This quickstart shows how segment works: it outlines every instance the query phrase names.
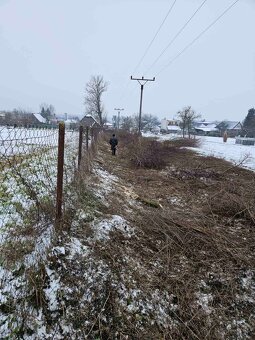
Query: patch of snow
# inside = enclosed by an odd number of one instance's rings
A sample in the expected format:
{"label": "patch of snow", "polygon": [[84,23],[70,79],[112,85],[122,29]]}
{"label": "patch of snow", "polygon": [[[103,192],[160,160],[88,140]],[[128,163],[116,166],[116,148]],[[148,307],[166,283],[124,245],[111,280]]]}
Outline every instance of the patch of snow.
{"label": "patch of snow", "polygon": [[133,233],[133,228],[130,227],[128,223],[123,217],[116,215],[112,215],[109,219],[105,219],[98,221],[98,220],[93,222],[92,225],[95,235],[94,234],[95,239],[103,240],[104,239],[109,239],[109,233],[114,230],[118,230],[125,234],[126,236],[130,237]]}
{"label": "patch of snow", "polygon": [[88,247],[84,246],[80,241],[80,240],[74,237],[72,237],[70,243],[67,244],[67,249],[69,250],[70,254],[68,257],[68,259],[72,259],[74,256],[79,255],[85,255],[89,253]]}
{"label": "patch of snow", "polygon": [[55,277],[56,273],[48,268],[49,267],[46,267],[46,271],[48,276],[50,280],[49,287],[45,289],[44,288],[45,295],[48,300],[48,306],[51,311],[56,311],[58,308],[58,292],[60,288],[60,284],[59,283],[60,279]]}
{"label": "patch of snow", "polygon": [[198,301],[197,300],[198,306],[199,304],[207,315],[211,314],[212,310],[212,308],[208,305],[212,302],[213,298],[212,294],[210,292],[209,294],[203,293],[199,292],[201,293],[197,293],[197,297]]}
{"label": "patch of snow", "polygon": [[109,173],[108,171],[100,169],[101,168],[96,168],[95,167],[94,172],[98,177],[100,181],[99,183],[94,185],[95,189],[95,195],[101,199],[103,200],[105,205],[108,206],[108,203],[106,197],[112,193],[113,183],[117,183],[119,181],[118,177],[115,176]]}

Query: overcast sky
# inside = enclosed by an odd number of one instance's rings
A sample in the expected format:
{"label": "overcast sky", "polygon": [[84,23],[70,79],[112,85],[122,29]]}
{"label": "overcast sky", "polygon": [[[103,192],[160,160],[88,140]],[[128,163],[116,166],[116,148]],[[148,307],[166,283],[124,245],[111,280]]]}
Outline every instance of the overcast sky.
{"label": "overcast sky", "polygon": [[211,120],[216,119],[243,120],[249,108],[255,107],[255,28],[254,24],[255,12],[255,0],[240,0],[228,13],[181,56],[161,73],[161,69],[228,7],[234,0],[208,0],[188,26],[147,74],[146,71],[179,30],[203,1],[199,0],[178,0],[139,68],[134,70],[170,8],[174,0],[0,0],[0,110],[22,107],[38,113],[40,103],[45,102],[54,105],[58,114],[66,112],[73,115],[82,115],[85,111],[83,101],[85,85],[92,75],[102,75],[109,83],[109,88],[103,97],[109,120],[116,107],[124,108],[127,115],[138,112],[140,91],[139,84],[130,80],[130,76],[139,77],[143,76],[156,77],[156,81],[145,84],[143,112],[154,114],[161,118],[172,118],[178,110],[185,106],[190,105],[206,119]]}

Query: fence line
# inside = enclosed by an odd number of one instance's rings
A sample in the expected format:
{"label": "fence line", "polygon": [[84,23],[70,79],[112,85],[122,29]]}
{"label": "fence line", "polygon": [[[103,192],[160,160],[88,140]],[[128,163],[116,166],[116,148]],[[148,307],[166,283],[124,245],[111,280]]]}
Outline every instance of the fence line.
{"label": "fence line", "polygon": [[58,129],[29,128],[17,127],[0,127],[0,243],[4,236],[8,230],[29,225],[43,227],[52,222],[53,215],[61,220],[63,212],[63,205],[65,205],[65,196],[75,178],[75,174],[81,170],[80,165],[85,162],[86,156],[96,145],[99,133],[102,129],[94,129],[81,127],[79,131],[65,131],[63,123]]}

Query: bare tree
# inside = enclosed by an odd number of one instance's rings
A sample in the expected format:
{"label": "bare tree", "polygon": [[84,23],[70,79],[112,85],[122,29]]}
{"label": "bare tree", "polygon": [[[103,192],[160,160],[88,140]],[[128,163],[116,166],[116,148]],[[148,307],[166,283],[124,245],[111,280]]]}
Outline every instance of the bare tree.
{"label": "bare tree", "polygon": [[126,117],[121,117],[121,129],[122,129],[129,132],[133,130],[134,128],[135,123],[133,118],[130,116],[124,116]]}
{"label": "bare tree", "polygon": [[188,133],[189,138],[190,138],[191,132],[192,127],[195,120],[196,119],[200,117],[200,114],[197,114],[190,106],[183,108],[183,110],[178,112],[177,115],[181,122],[180,121],[180,126],[182,130],[183,134],[183,139],[185,136],[185,131],[189,132]]}
{"label": "bare tree", "polygon": [[87,113],[92,115],[94,118],[98,120],[100,125],[103,125],[104,113],[104,107],[102,101],[102,97],[103,93],[107,91],[108,83],[104,81],[103,76],[99,75],[95,76],[92,76],[90,80],[86,85],[85,94],[85,99],[84,103],[86,107],[86,111]]}
{"label": "bare tree", "polygon": [[144,114],[142,117],[142,129],[145,131],[150,131],[154,128],[160,125],[160,121],[159,121],[158,117],[151,114]]}
{"label": "bare tree", "polygon": [[[141,126],[141,130],[146,131],[151,131],[152,129],[160,124],[159,118],[151,114],[144,114],[142,115]],[[139,115],[134,115],[134,119],[133,117],[134,122],[134,126],[136,130],[138,130],[139,122]]]}
{"label": "bare tree", "polygon": [[52,104],[42,103],[40,106],[40,113],[42,117],[46,119],[47,122],[51,121],[49,120],[55,117],[55,109],[53,105]]}

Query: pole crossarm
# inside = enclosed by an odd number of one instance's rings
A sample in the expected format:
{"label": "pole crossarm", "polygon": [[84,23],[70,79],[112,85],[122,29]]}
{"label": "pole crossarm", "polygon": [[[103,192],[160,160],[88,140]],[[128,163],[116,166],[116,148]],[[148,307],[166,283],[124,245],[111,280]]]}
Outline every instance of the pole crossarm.
{"label": "pole crossarm", "polygon": [[[155,77],[152,78],[152,79],[141,77],[143,78],[133,78],[133,76],[131,76],[131,80],[135,80],[139,82],[140,84],[140,85],[144,85],[149,81],[155,81]],[[142,84],[141,81],[145,83]]]}

